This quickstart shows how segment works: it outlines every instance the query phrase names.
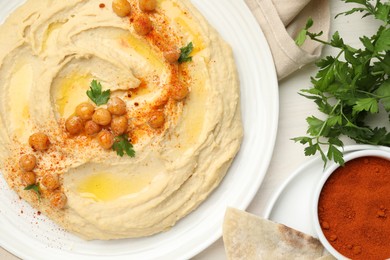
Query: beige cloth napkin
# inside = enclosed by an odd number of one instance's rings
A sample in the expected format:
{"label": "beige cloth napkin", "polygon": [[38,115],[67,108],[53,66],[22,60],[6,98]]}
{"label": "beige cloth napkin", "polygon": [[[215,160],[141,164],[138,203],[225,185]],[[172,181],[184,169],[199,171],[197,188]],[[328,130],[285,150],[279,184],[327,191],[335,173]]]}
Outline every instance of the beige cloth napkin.
{"label": "beige cloth napkin", "polygon": [[310,30],[316,32],[324,31],[323,39],[327,39],[329,34],[330,20],[329,4],[327,0],[244,0],[256,18],[260,25],[270,46],[274,60],[279,81],[305,65],[314,61],[320,57],[322,49],[322,45],[316,42],[310,40],[306,41],[302,47],[298,47],[295,43],[295,39],[299,32],[305,25],[308,18],[311,17],[315,23]]}

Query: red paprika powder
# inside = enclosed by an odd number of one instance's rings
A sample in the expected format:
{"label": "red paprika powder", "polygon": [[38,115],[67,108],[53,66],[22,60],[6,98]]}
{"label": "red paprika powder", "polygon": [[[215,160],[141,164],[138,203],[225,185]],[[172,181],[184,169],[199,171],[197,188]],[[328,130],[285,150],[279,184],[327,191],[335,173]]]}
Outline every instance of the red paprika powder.
{"label": "red paprika powder", "polygon": [[385,259],[390,258],[390,161],[379,157],[363,157],[346,162],[345,167],[339,167],[329,178],[322,189],[319,200],[318,211],[319,219],[323,233],[332,246],[340,253],[345,256],[352,259]]}

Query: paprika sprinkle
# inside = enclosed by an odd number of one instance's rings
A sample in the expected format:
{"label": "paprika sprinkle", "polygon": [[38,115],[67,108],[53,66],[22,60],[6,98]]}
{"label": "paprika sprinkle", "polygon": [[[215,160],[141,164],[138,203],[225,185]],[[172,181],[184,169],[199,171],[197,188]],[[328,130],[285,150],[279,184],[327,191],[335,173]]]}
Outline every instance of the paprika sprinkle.
{"label": "paprika sprinkle", "polygon": [[371,156],[358,158],[346,162],[345,166],[337,168],[328,179],[323,187],[319,198],[318,207],[318,215],[322,231],[333,248],[346,257],[353,259],[385,259],[390,258],[390,161],[386,159]]}

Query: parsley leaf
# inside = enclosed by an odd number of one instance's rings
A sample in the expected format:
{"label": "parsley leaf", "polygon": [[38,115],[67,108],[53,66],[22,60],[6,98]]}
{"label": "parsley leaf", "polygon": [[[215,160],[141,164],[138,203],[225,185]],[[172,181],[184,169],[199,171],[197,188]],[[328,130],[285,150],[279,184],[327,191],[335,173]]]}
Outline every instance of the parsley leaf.
{"label": "parsley leaf", "polygon": [[313,23],[313,21],[311,17],[307,20],[305,28],[300,31],[295,41],[295,42],[298,46],[302,46],[304,43],[306,39],[306,35],[308,31],[308,29],[312,27]]}
{"label": "parsley leaf", "polygon": [[[390,28],[386,28],[388,29],[383,29],[380,33],[379,37],[377,39],[375,46],[375,50],[378,52],[385,51],[389,51],[390,49]],[[381,28],[383,28],[382,26]]]}
{"label": "parsley leaf", "polygon": [[115,137],[115,141],[112,147],[113,150],[116,151],[119,156],[123,157],[125,153],[129,156],[131,157],[135,157],[135,152],[133,148],[133,146],[129,141],[128,135],[126,134],[125,134]]}
{"label": "parsley leaf", "polygon": [[307,38],[321,43],[337,50],[336,55],[324,57],[316,63],[318,70],[317,74],[311,78],[312,87],[301,90],[299,94],[315,102],[319,110],[325,115],[321,119],[310,115],[306,120],[308,125],[307,135],[291,139],[306,146],[304,150],[305,155],[310,156],[319,153],[326,166],[327,160],[332,160],[341,165],[344,165],[343,154],[340,150],[344,143],[340,140],[341,136],[346,136],[359,143],[390,146],[390,131],[383,127],[370,126],[367,119],[369,115],[377,114],[381,109],[387,112],[390,120],[390,4],[378,1],[360,0],[341,0],[347,3],[356,3],[353,9],[336,15],[350,15],[357,12],[363,13],[363,17],[372,16],[380,23],[374,35],[359,37],[363,47],[358,49],[346,44],[338,32],[334,33],[329,42],[319,39],[323,32],[315,33],[308,31],[314,22],[310,17],[295,42],[301,46]]}
{"label": "parsley leaf", "polygon": [[193,50],[194,47],[192,42],[190,42],[187,46],[180,48],[181,53],[180,54],[180,58],[179,56],[178,62],[181,63],[192,61],[192,57],[190,55]]}
{"label": "parsley leaf", "polygon": [[35,184],[28,185],[28,186],[23,189],[26,190],[30,190],[34,191],[37,195],[39,200],[40,200],[41,196],[40,190],[39,183],[35,183]]}
{"label": "parsley leaf", "polygon": [[91,84],[90,85],[90,91],[89,89],[86,93],[89,98],[98,106],[103,105],[107,103],[110,97],[110,90],[106,90],[102,92],[102,87],[101,83],[96,80],[92,80]]}
{"label": "parsley leaf", "polygon": [[378,103],[376,98],[364,98],[356,100],[355,104],[353,107],[353,114],[356,114],[363,111],[368,111],[372,113],[377,113],[378,111]]}
{"label": "parsley leaf", "polygon": [[379,86],[375,93],[381,97],[381,102],[387,112],[390,112],[390,78],[389,78]]}
{"label": "parsley leaf", "polygon": [[[309,30],[312,27],[314,23],[311,17],[309,17],[304,28],[299,32],[297,37],[295,41],[295,42],[298,46],[302,46],[306,40],[307,36],[309,33],[308,29]],[[324,32],[320,32],[320,33],[314,35],[318,36],[321,36],[323,33]]]}

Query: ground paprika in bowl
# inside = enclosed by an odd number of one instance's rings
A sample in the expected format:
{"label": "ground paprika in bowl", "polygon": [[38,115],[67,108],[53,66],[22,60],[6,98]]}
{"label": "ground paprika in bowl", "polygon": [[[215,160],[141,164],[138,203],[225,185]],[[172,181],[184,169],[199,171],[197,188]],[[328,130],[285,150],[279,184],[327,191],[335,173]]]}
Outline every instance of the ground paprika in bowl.
{"label": "ground paprika in bowl", "polygon": [[390,153],[382,150],[363,150],[344,155],[345,165],[341,166],[334,163],[324,171],[324,175],[315,191],[313,213],[315,229],[320,240],[327,250],[338,259],[390,259]]}

